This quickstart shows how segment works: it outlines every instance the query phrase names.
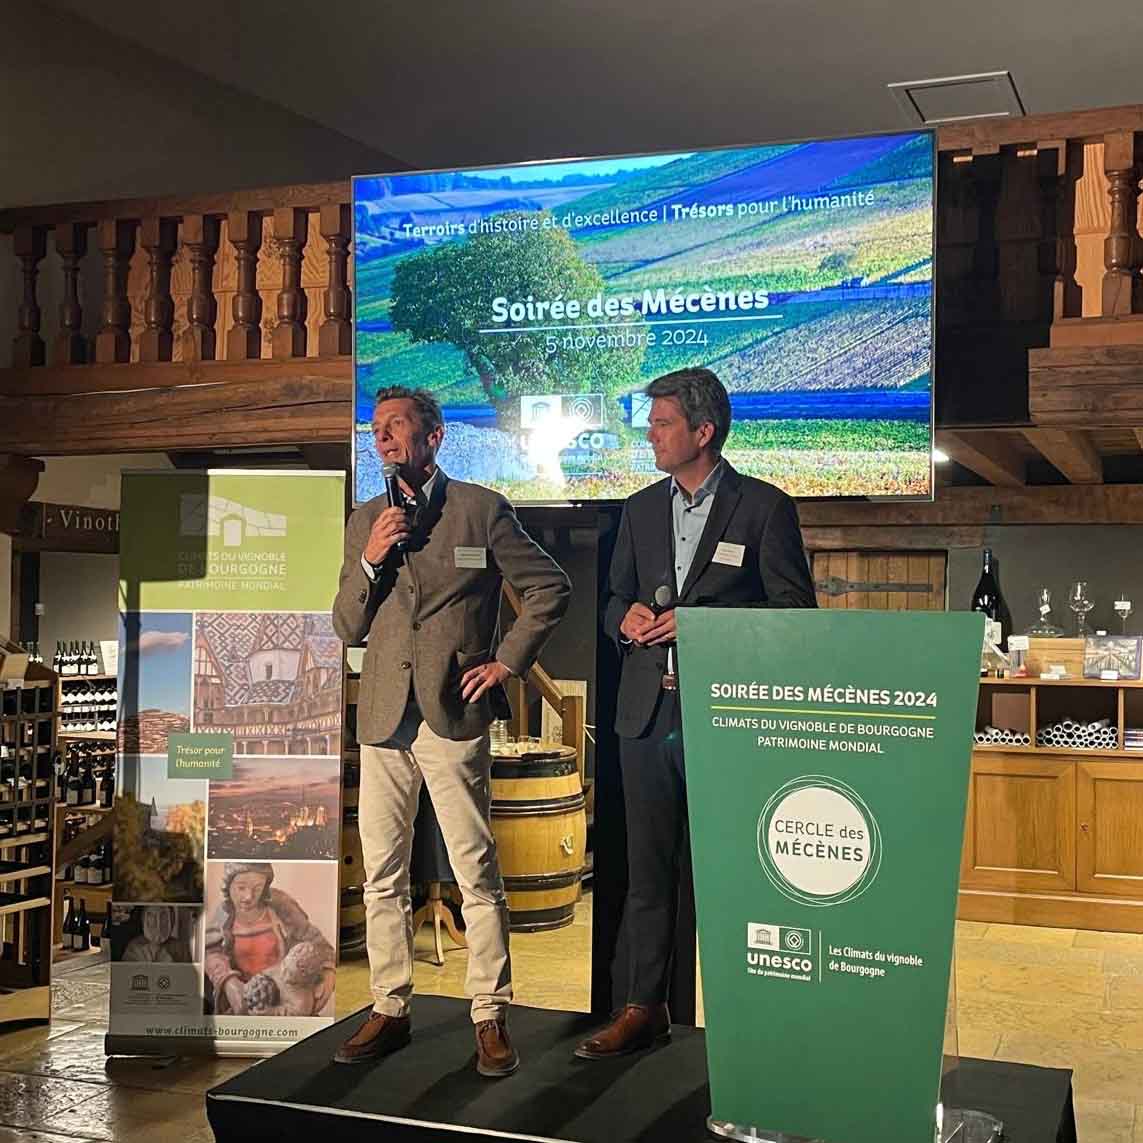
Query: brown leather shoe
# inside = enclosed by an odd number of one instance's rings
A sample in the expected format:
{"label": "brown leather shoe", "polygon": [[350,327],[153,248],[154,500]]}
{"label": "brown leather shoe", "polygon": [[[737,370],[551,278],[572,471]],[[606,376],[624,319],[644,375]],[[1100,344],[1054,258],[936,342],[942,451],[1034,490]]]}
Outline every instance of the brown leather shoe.
{"label": "brown leather shoe", "polygon": [[476,1070],[482,1076],[496,1078],[507,1076],[516,1071],[519,1065],[519,1056],[510,1041],[505,1020],[489,1019],[475,1024],[476,1050]]}
{"label": "brown leather shoe", "polygon": [[357,1031],[340,1046],[333,1058],[335,1063],[346,1064],[362,1063],[377,1059],[392,1053],[407,1045],[411,1038],[411,1024],[409,1016],[397,1017],[373,1011]]}
{"label": "brown leather shoe", "polygon": [[663,1004],[649,1006],[628,1004],[616,1014],[608,1025],[573,1050],[577,1058],[592,1060],[624,1055],[666,1042],[670,1037],[670,1020],[667,1006]]}

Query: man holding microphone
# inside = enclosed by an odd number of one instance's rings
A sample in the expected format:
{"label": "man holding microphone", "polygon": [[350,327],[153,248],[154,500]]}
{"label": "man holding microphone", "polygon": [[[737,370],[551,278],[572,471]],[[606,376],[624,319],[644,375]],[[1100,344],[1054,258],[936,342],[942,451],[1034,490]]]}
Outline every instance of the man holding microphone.
{"label": "man holding microphone", "polygon": [[[491,758],[488,733],[494,696],[508,675],[525,675],[567,608],[571,585],[558,565],[524,533],[508,501],[488,488],[449,479],[435,461],[445,431],[439,403],[425,391],[393,386],[377,392],[373,425],[378,454],[386,467],[389,493],[361,505],[348,520],[339,590],[332,611],[337,634],[350,645],[368,639],[359,692],[357,737],[361,745],[360,831],[366,875],[364,892],[373,1012],[335,1054],[337,1063],[365,1063],[408,1044],[414,961],[409,872],[413,827],[422,779],[427,785],[462,896],[468,947],[467,989],[476,1035],[477,1072],[494,1078],[511,1074],[519,1064],[507,1032],[506,1015],[512,992],[508,940],[508,912],[490,819]],[[517,589],[524,607],[506,637],[496,646],[502,580]]]}
{"label": "man holding microphone", "polygon": [[645,391],[652,399],[648,436],[658,468],[670,477],[632,495],[624,507],[611,564],[603,627],[623,653],[616,719],[627,826],[628,889],[623,918],[625,962],[613,965],[613,987],[622,1005],[608,1025],[574,1051],[583,1059],[607,1058],[645,1048],[670,1036],[666,1001],[678,906],[681,867],[689,858],[686,788],[675,648],[677,607],[816,607],[794,502],[775,486],[740,474],[720,455],[732,422],[727,390],[710,370],[692,367],[659,377]]}

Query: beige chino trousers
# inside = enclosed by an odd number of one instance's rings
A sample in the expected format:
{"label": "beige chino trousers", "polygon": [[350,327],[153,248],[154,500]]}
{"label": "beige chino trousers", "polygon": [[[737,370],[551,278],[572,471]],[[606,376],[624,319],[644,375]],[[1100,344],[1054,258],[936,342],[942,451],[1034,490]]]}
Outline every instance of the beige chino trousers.
{"label": "beige chino trousers", "polygon": [[511,971],[508,943],[508,910],[490,820],[492,762],[488,735],[462,742],[441,738],[424,721],[412,700],[394,737],[382,746],[362,745],[359,820],[365,872],[366,938],[375,1011],[394,1016],[408,1015],[413,988],[413,943],[410,866],[413,831],[422,780],[426,783],[461,893],[468,948],[466,987],[473,1022],[503,1017],[512,998]]}

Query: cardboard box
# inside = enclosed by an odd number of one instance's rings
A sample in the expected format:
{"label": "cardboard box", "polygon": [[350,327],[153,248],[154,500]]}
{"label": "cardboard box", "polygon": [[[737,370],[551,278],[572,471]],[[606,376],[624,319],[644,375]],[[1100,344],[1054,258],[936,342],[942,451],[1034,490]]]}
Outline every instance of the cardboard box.
{"label": "cardboard box", "polygon": [[1030,637],[1026,659],[1029,673],[1033,681],[1042,673],[1049,671],[1054,664],[1063,664],[1068,678],[1083,679],[1084,651],[1085,641],[1081,638],[1054,638]]}
{"label": "cardboard box", "polygon": [[26,676],[30,655],[17,644],[0,637],[0,681],[22,679]]}

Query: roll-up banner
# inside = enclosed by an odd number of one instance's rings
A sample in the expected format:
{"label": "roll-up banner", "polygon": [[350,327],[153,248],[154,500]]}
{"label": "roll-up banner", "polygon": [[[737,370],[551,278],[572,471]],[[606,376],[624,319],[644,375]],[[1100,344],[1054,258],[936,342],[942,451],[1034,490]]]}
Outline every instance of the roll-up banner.
{"label": "roll-up banner", "polygon": [[344,508],[343,473],[228,471],[124,473],[122,486],[118,759],[110,939],[111,998],[107,1052],[265,1054],[295,1042],[333,1020],[338,898],[343,649],[329,617],[341,560]]}

